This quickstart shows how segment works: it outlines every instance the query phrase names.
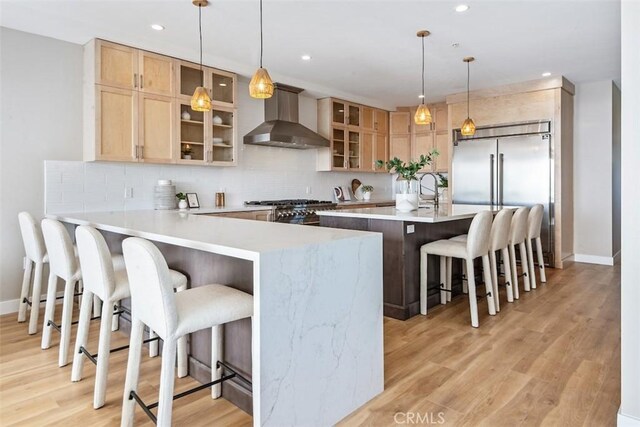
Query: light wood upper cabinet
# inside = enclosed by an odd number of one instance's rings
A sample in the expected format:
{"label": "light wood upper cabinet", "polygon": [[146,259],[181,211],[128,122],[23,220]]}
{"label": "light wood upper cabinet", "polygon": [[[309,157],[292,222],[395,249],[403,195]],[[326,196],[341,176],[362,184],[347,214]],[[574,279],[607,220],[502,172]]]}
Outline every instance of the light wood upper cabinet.
{"label": "light wood upper cabinet", "polygon": [[95,104],[97,120],[95,120],[95,137],[91,142],[93,146],[84,148],[94,152],[95,160],[126,161],[137,161],[137,127],[138,93],[128,90],[98,85],[95,89]]}
{"label": "light wood upper cabinet", "polygon": [[[83,144],[84,161],[118,161],[160,163],[179,163],[218,166],[233,166],[237,164],[237,122],[235,106],[236,92],[236,74],[207,67],[173,58],[97,39],[85,44]],[[213,111],[207,114],[191,111],[190,100],[195,88],[203,84],[212,95]],[[222,118],[219,124],[216,115]]]}
{"label": "light wood upper cabinet", "polygon": [[[371,107],[331,98],[318,99],[318,133],[330,141],[330,148],[317,150],[317,171],[338,171],[385,172],[375,167],[375,160],[388,160],[388,135],[384,129],[388,129],[387,120],[387,112]],[[381,124],[380,130],[376,130],[378,120]]]}
{"label": "light wood upper cabinet", "polygon": [[375,120],[374,127],[376,131],[381,134],[388,134],[389,130],[389,124],[388,126],[389,118],[389,114],[387,111],[376,109],[375,112]]}
{"label": "light wood upper cabinet", "polygon": [[95,75],[90,75],[91,79],[95,78],[95,83],[101,85],[127,89],[135,89],[138,85],[138,52],[136,49],[100,40],[96,40],[91,49],[95,51],[91,59],[95,62],[89,66],[95,67]]}
{"label": "light wood upper cabinet", "polygon": [[174,67],[175,59],[144,51],[139,51],[139,88],[142,92],[168,96],[174,96]]}
{"label": "light wood upper cabinet", "polygon": [[406,134],[411,134],[411,117],[409,112],[392,112],[389,114],[390,120],[391,135]]}
{"label": "light wood upper cabinet", "polygon": [[169,97],[151,94],[140,94],[139,99],[139,116],[141,119],[139,125],[139,141],[138,139],[139,151],[138,155],[140,161],[155,163],[171,163],[175,162],[176,157],[176,148],[173,142],[175,137],[175,122],[174,118],[175,110],[175,100]]}
{"label": "light wood upper cabinet", "polygon": [[449,167],[449,162],[450,158],[449,151],[449,136],[447,132],[436,134],[435,141],[435,147],[438,151],[439,155],[436,159],[436,165],[435,170],[441,172],[448,171]]}
{"label": "light wood upper cabinet", "polygon": [[393,133],[390,137],[389,151],[389,158],[392,159],[396,157],[406,162],[411,158],[411,138],[410,134],[400,135],[393,135]]}

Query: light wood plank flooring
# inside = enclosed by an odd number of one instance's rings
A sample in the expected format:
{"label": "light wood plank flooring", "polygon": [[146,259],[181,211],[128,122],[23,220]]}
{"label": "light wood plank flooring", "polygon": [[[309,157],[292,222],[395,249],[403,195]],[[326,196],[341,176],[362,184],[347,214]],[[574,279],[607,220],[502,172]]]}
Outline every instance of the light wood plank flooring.
{"label": "light wood plank flooring", "polygon": [[[472,329],[469,324],[467,299],[458,297],[450,304],[432,309],[427,319],[417,316],[405,322],[385,318],[385,392],[341,422],[342,426],[364,425],[375,426],[438,424],[448,426],[614,426],[620,399],[620,303],[619,268],[574,264],[564,270],[548,270],[549,282],[530,293],[521,293],[521,300],[509,305],[502,294],[502,311],[495,317],[487,316],[485,300],[480,301],[480,329]],[[122,387],[126,366],[127,351],[112,354],[106,407],[96,411],[92,408],[94,366],[87,362],[84,381],[70,383],[70,367],[57,368],[57,344],[46,352],[39,349],[40,335],[27,336],[27,325],[15,323],[15,314],[0,317],[0,422],[1,426],[22,425],[110,426],[119,424]],[[244,426],[252,424],[249,416],[224,400],[212,401],[204,391],[179,400],[174,407],[174,424],[196,426]],[[157,399],[160,359],[144,357],[141,373],[141,394],[148,402]],[[195,384],[191,379],[176,381],[176,390],[184,390]],[[150,425],[141,411],[137,410],[136,425]],[[126,337],[115,333],[114,346],[128,343]],[[95,323],[91,332],[91,348],[97,348]]]}

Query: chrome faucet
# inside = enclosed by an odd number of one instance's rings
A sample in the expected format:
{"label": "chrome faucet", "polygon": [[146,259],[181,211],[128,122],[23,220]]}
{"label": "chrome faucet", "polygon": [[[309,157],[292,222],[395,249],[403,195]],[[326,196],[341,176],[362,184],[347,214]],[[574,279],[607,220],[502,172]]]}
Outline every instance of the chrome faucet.
{"label": "chrome faucet", "polygon": [[432,172],[427,172],[422,175],[419,182],[419,194],[421,197],[422,193],[423,186],[422,184],[422,180],[425,176],[429,175],[433,177],[434,181],[434,191],[433,189],[434,195],[434,206],[437,207],[439,206],[438,185],[438,178],[436,174]]}

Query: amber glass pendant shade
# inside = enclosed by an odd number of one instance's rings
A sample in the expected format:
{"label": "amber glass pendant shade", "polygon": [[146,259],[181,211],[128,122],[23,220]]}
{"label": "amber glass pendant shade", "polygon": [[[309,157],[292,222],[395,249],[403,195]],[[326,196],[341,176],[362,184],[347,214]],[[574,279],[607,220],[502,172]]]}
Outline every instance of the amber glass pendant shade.
{"label": "amber glass pendant shade", "polygon": [[212,108],[211,99],[206,89],[200,86],[196,88],[193,95],[191,99],[191,106],[192,110],[200,112],[206,112],[211,111]]}
{"label": "amber glass pendant shade", "polygon": [[250,82],[249,89],[251,97],[260,99],[264,99],[269,98],[273,95],[274,91],[274,85],[272,80],[265,68],[260,67],[255,73]]}
{"label": "amber glass pendant shade", "polygon": [[463,123],[461,129],[461,134],[464,136],[472,136],[474,135],[476,131],[476,127],[472,119],[471,118],[467,118]]}
{"label": "amber glass pendant shade", "polygon": [[432,116],[430,111],[426,104],[420,104],[418,107],[414,116],[415,123],[419,125],[426,125],[432,123]]}

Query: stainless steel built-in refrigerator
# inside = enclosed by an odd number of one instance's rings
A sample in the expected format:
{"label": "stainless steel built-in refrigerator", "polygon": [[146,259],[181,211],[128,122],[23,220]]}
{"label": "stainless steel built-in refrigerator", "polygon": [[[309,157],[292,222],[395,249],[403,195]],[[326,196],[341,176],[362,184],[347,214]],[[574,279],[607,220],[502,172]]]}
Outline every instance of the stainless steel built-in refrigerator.
{"label": "stainless steel built-in refrigerator", "polygon": [[553,264],[553,163],[550,122],[546,121],[478,129],[473,137],[463,137],[459,130],[454,132],[451,178],[452,188],[452,199],[454,203],[517,206],[540,204],[544,205],[544,213],[541,237],[546,264]]}

